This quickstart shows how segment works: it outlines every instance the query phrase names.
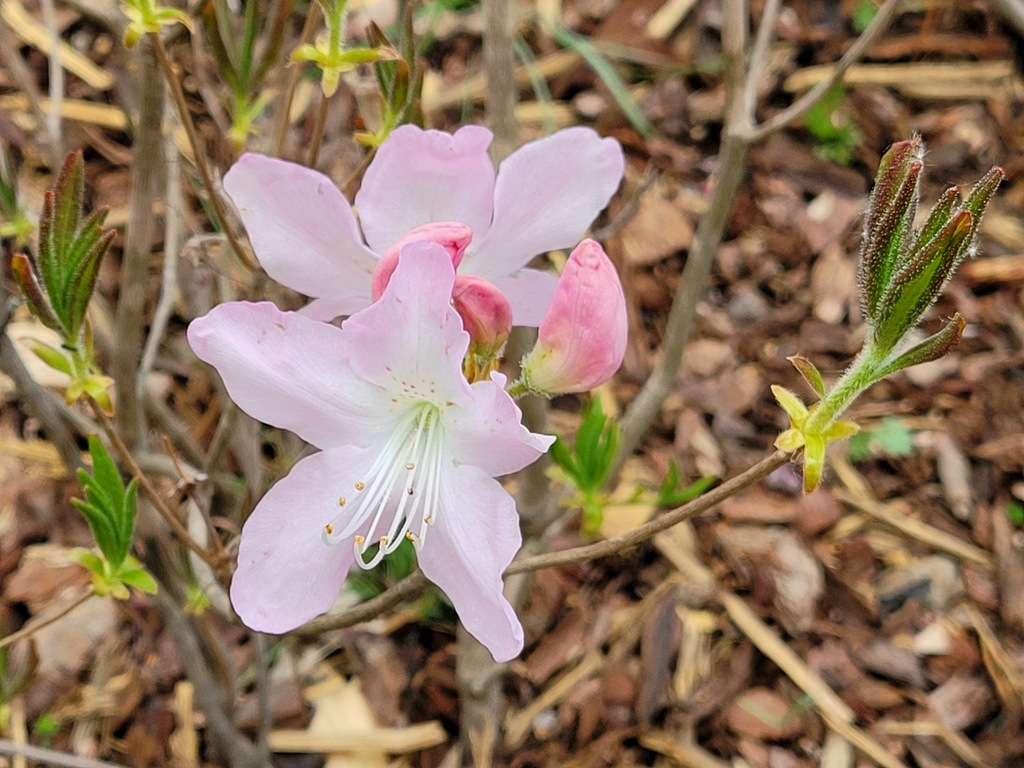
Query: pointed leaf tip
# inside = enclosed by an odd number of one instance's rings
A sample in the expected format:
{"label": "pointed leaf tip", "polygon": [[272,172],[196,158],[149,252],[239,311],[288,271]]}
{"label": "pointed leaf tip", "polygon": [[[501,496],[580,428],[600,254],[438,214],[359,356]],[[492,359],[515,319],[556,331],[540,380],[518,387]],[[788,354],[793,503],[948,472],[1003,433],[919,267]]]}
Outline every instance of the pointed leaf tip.
{"label": "pointed leaf tip", "polygon": [[818,394],[819,398],[824,398],[826,394],[824,383],[820,373],[810,360],[801,356],[798,355],[787,358],[811,387]]}

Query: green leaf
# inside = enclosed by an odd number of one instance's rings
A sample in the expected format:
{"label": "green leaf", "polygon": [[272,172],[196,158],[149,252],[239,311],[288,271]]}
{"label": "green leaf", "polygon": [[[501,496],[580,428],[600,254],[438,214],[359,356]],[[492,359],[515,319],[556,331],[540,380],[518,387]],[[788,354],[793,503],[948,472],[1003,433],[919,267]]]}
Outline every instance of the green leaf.
{"label": "green leaf", "polygon": [[919,197],[919,187],[922,164],[918,156],[922,150],[920,140],[895,144],[885,156],[871,198],[866,216],[866,236],[862,244],[859,271],[859,283],[862,288],[866,314],[873,319],[877,317],[880,304],[908,248]]}
{"label": "green leaf", "polygon": [[961,211],[953,217],[927,245],[897,274],[893,276],[890,287],[881,303],[873,336],[878,349],[886,351],[893,350],[911,328],[916,326],[925,310],[936,300],[943,287],[965,254],[972,227],[972,215],[967,211]]}
{"label": "green leaf", "polygon": [[900,420],[894,417],[886,417],[880,426],[872,432],[872,439],[886,455],[894,457],[904,457],[913,455],[914,449],[912,432],[904,426]]}
{"label": "green leaf", "polygon": [[80,499],[74,498],[70,501],[86,517],[98,546],[100,550],[110,562],[119,550],[115,528],[115,524],[104,508],[87,503]]}
{"label": "green leaf", "polygon": [[63,266],[74,242],[81,213],[84,190],[84,161],[81,151],[68,154],[60,173],[54,189],[54,203],[51,235],[53,239],[55,257]]}
{"label": "green leaf", "polygon": [[59,320],[51,309],[50,304],[38,280],[35,268],[29,257],[25,254],[15,254],[12,258],[11,265],[12,273],[26,301],[30,310],[45,326],[62,334],[65,332]]}
{"label": "green leaf", "polygon": [[847,459],[852,462],[860,462],[872,458],[871,444],[872,442],[872,432],[863,430],[851,437],[847,443]]}
{"label": "green leaf", "polygon": [[619,425],[605,416],[599,397],[593,397],[584,409],[582,422],[576,436],[574,451],[579,472],[579,487],[585,492],[597,492],[602,488],[610,473],[614,461],[619,435]]}
{"label": "green leaf", "polygon": [[79,478],[88,500],[72,499],[72,503],[83,512],[92,527],[98,546],[114,572],[126,561],[131,544],[137,508],[137,484],[134,479],[126,489],[116,467],[99,438],[93,434],[89,439],[89,447],[93,462],[93,475],[80,469]]}
{"label": "green leaf", "polygon": [[83,550],[77,554],[76,558],[80,564],[90,571],[100,576],[105,577],[107,569],[105,561],[91,551]]}
{"label": "green leaf", "polygon": [[1018,501],[1014,500],[1008,503],[1005,510],[1008,519],[1016,528],[1024,527],[1024,504]]}
{"label": "green leaf", "polygon": [[797,355],[786,358],[794,366],[804,379],[818,395],[820,398],[824,398],[826,394],[824,383],[821,375],[817,368],[806,358]]}
{"label": "green leaf", "polygon": [[894,417],[887,417],[880,425],[871,430],[862,431],[852,436],[849,441],[847,455],[850,461],[858,462],[870,459],[876,456],[903,457],[913,455],[915,451],[912,432],[904,426],[900,420]]}
{"label": "green leaf", "polygon": [[991,199],[1004,177],[1003,169],[997,166],[990,169],[974,187],[963,205],[963,209],[969,211],[972,215],[971,248],[978,230],[984,213]]}
{"label": "green leaf", "polygon": [[158,590],[155,580],[148,572],[143,569],[139,568],[137,569],[121,570],[116,573],[115,577],[124,583],[148,594],[156,594]]}
{"label": "green leaf", "polygon": [[54,190],[45,191],[40,216],[38,242],[39,249],[38,258],[38,274],[50,298],[52,308],[59,319],[62,315],[61,308],[52,303],[59,300],[60,289],[63,283],[60,264],[57,258],[53,237],[54,225]]}
{"label": "green leaf", "polygon": [[646,138],[650,138],[656,134],[655,128],[643,113],[630,94],[628,88],[616,70],[588,39],[557,24],[547,24],[547,28],[554,39],[562,46],[578,53],[602,80],[634,128]]}
{"label": "green leaf", "polygon": [[886,365],[877,375],[879,379],[912,366],[932,361],[944,356],[958,345],[966,322],[960,314],[956,313],[953,319],[940,331],[902,353],[895,359]]}
{"label": "green leaf", "polygon": [[580,482],[579,471],[574,457],[564,441],[561,437],[557,437],[549,450],[549,454],[556,465],[561,468],[572,481],[578,485]]}
{"label": "green leaf", "polygon": [[928,217],[916,236],[914,251],[932,240],[949,220],[953,214],[959,201],[959,189],[954,186],[946,190],[931,210]]}
{"label": "green leaf", "polygon": [[201,21],[205,35],[206,46],[213,58],[221,78],[235,95],[244,91],[240,83],[239,74],[234,62],[234,35],[230,28],[230,12],[223,0],[204,3],[201,13]]}
{"label": "green leaf", "polygon": [[861,34],[870,24],[877,13],[877,8],[873,3],[868,0],[860,0],[854,8],[851,15],[851,20],[854,30],[857,34]]}
{"label": "green leaf", "polygon": [[72,376],[72,369],[70,363],[64,353],[41,342],[36,342],[32,347],[32,352],[50,367],[67,375]]}
{"label": "green leaf", "polygon": [[69,334],[76,338],[79,334],[94,290],[101,263],[117,233],[113,229],[104,233],[94,242],[69,279],[66,305],[68,329]]}
{"label": "green leaf", "polygon": [[679,489],[680,477],[679,469],[674,457],[670,462],[669,470],[657,493],[655,504],[661,508],[672,508],[680,506],[703,494],[717,482],[717,478],[713,476],[704,476],[688,486]]}

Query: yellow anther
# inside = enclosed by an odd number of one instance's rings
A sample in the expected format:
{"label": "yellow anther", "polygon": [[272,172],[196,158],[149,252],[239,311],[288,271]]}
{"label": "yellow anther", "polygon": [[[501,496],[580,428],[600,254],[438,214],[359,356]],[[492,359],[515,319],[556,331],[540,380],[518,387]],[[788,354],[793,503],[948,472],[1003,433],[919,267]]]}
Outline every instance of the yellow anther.
{"label": "yellow anther", "polygon": [[333,528],[332,524],[328,523],[325,527],[328,534],[333,534],[333,532],[334,528]]}
{"label": "yellow anther", "polygon": [[363,481],[359,481],[355,483],[355,488],[357,491],[361,491],[365,489],[365,484]]}
{"label": "yellow anther", "polygon": [[344,507],[346,503],[346,498],[344,497],[339,497],[338,502],[339,507]]}
{"label": "yellow anther", "polygon": [[415,464],[411,462],[410,462],[406,464],[406,468],[407,470],[411,470],[415,469]]}
{"label": "yellow anther", "polygon": [[355,544],[360,545],[360,546],[364,543],[365,539],[364,537],[360,535],[355,535],[354,540]]}

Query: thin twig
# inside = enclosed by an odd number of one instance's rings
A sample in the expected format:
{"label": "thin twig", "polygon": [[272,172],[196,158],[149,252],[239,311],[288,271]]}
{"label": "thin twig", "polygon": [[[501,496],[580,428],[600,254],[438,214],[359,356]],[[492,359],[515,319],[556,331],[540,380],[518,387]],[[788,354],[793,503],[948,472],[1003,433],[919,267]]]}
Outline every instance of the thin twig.
{"label": "thin twig", "polygon": [[4,648],[61,619],[80,605],[94,594],[91,590],[83,593],[60,608],[51,615],[43,616],[36,620],[29,623],[20,630],[0,639],[0,649]]}
{"label": "thin twig", "polygon": [[768,56],[774,35],[774,30],[781,5],[781,0],[768,0],[764,8],[758,27],[750,59],[749,72],[744,88],[743,107],[747,114],[754,115],[756,108],[758,86],[767,68]]}
{"label": "thin twig", "polygon": [[177,285],[177,275],[181,230],[182,188],[180,173],[180,159],[178,147],[173,138],[173,128],[164,133],[163,145],[166,170],[165,233],[160,296],[150,327],[149,335],[146,341],[138,374],[139,381],[144,382],[152,367],[173,310]]}
{"label": "thin twig", "polygon": [[257,697],[259,716],[259,727],[256,742],[256,748],[260,755],[259,759],[263,762],[269,764],[270,753],[269,742],[269,737],[272,726],[273,713],[271,702],[270,666],[269,662],[267,636],[254,630],[251,634],[253,645],[253,655],[255,670],[255,688]]}
{"label": "thin twig", "polygon": [[249,253],[242,246],[235,235],[226,214],[222,201],[216,191],[207,162],[204,148],[193,124],[183,90],[168,54],[158,33],[152,32],[147,35],[151,41],[167,82],[171,89],[180,118],[188,137],[195,164],[199,171],[210,202],[219,221],[221,227],[237,257],[250,271],[255,271],[257,267]]}
{"label": "thin twig", "polygon": [[61,110],[64,94],[64,72],[60,58],[61,48],[61,42],[57,29],[56,13],[53,0],[42,0],[41,5],[44,24],[50,39],[50,50],[48,56],[48,69],[50,100],[48,116],[48,127],[59,154],[63,154],[62,147],[62,137]]}
{"label": "thin twig", "polygon": [[62,160],[62,152],[60,142],[51,132],[47,112],[43,109],[41,96],[31,73],[21,56],[11,31],[6,22],[0,19],[0,60],[4,61],[6,70],[14,82],[17,91],[25,95],[36,122],[36,131],[44,136],[49,161],[53,170],[60,168]]}
{"label": "thin twig", "polygon": [[209,511],[207,500],[203,499],[198,492],[197,479],[187,472],[176,453],[169,437],[165,434],[163,438],[165,449],[173,464],[176,472],[176,477],[188,496],[194,503],[205,523],[210,537],[213,541],[215,557],[225,559],[229,556],[220,538],[219,533]]}
{"label": "thin twig", "polygon": [[326,94],[321,93],[321,99],[316,116],[313,135],[309,153],[307,159],[306,165],[311,168],[315,167],[317,162],[324,135],[325,128],[330,99]]}
{"label": "thin twig", "polygon": [[295,630],[296,633],[306,635],[317,635],[329,630],[349,627],[372,619],[398,604],[415,596],[426,586],[427,580],[421,571],[417,570],[379,595],[350,609],[334,614],[329,614],[315,618]]}
{"label": "thin twig", "polygon": [[103,431],[112,444],[131,475],[138,480],[139,486],[178,538],[198,555],[217,572],[223,565],[193,538],[179,519],[140,468],[126,445],[118,433],[109,417],[97,403],[90,398],[89,402],[95,416]]}
{"label": "thin twig", "polygon": [[7,739],[0,739],[0,754],[22,756],[42,765],[57,766],[61,768],[125,768],[120,765],[108,762],[29,745],[19,745]]}
{"label": "thin twig", "polygon": [[761,480],[789,461],[790,455],[782,451],[776,452],[725,483],[684,505],[668,512],[622,535],[599,542],[565,550],[537,555],[516,560],[506,569],[505,574],[510,575],[554,566],[572,564],[611,555],[642,542],[658,533],[712,508],[731,496]]}
{"label": "thin twig", "polygon": [[[278,125],[275,157],[282,157],[284,145],[290,120],[290,115],[297,87],[302,74],[302,64],[293,65],[290,73],[288,85]],[[299,46],[304,45],[310,42],[319,20],[320,7],[318,3],[312,2],[310,5],[307,17],[302,30]],[[282,66],[288,66],[288,57],[282,57]]]}
{"label": "thin twig", "polygon": [[826,77],[788,107],[768,120],[752,129],[749,135],[749,141],[754,142],[762,140],[805,114],[840,80],[843,75],[864,53],[867,49],[888,26],[897,11],[900,0],[886,0],[868,26]]}
{"label": "thin twig", "polygon": [[[635,545],[685,520],[695,516],[719,504],[725,499],[763,479],[790,460],[789,454],[777,451],[767,458],[697,499],[666,513],[623,535],[594,544],[518,559],[505,570],[505,576],[561,565],[572,564],[610,555]],[[316,618],[296,630],[300,634],[311,635],[334,629],[346,627],[369,620],[416,594],[428,582],[419,570],[371,600],[345,611]]]}

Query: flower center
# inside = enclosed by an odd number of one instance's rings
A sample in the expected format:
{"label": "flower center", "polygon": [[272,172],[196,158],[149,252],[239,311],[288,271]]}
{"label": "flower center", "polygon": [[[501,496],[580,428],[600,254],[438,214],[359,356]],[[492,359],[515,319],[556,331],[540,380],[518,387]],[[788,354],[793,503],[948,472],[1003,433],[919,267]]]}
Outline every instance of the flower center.
{"label": "flower center", "polygon": [[[335,521],[326,525],[322,533],[324,542],[332,546],[352,536],[357,563],[362,569],[374,568],[384,557],[397,549],[403,539],[408,539],[418,548],[422,546],[428,526],[435,521],[438,513],[444,434],[439,407],[429,403],[422,403],[412,409],[393,432],[363,478],[359,480],[338,499],[338,506],[344,510]],[[374,541],[356,533],[370,520],[366,535],[372,537],[386,514],[391,520],[386,533]],[[367,560],[365,556],[368,548],[378,543],[378,551]],[[418,533],[410,530],[418,519]]]}

